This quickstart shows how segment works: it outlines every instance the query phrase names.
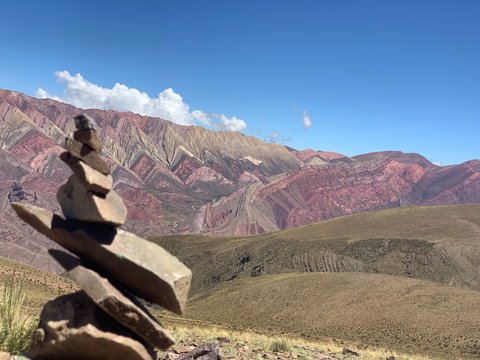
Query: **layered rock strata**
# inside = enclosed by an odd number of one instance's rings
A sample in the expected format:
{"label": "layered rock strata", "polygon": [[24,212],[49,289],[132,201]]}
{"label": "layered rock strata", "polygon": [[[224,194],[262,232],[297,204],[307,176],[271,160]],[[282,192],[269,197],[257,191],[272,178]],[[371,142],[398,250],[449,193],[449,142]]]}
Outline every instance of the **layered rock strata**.
{"label": "layered rock strata", "polygon": [[75,118],[76,132],[66,142],[66,151],[60,157],[74,172],[65,185],[60,187],[57,197],[65,219],[45,209],[22,203],[12,203],[12,207],[20,218],[78,257],[53,249],[49,252],[78,284],[83,291],[58,298],[46,304],[42,312],[40,323],[34,334],[29,354],[32,359],[67,359],[71,358],[94,359],[153,359],[153,348],[166,349],[174,343],[172,337],[141,304],[136,295],[177,313],[184,311],[191,280],[191,271],[176,258],[159,246],[119,228],[126,219],[126,209],[120,196],[114,191],[109,168],[99,154],[102,148],[96,133],[94,120],[84,114]]}

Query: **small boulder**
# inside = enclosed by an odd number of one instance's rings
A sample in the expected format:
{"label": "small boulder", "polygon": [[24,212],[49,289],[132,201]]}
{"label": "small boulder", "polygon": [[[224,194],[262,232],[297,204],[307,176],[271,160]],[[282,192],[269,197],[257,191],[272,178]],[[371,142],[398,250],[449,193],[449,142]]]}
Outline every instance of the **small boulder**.
{"label": "small boulder", "polygon": [[188,353],[180,355],[176,360],[221,360],[220,350],[217,344],[213,343],[208,343],[201,345],[194,349]]}
{"label": "small boulder", "polygon": [[360,355],[360,353],[354,350],[344,347],[342,350],[342,354],[345,355],[361,356]]}

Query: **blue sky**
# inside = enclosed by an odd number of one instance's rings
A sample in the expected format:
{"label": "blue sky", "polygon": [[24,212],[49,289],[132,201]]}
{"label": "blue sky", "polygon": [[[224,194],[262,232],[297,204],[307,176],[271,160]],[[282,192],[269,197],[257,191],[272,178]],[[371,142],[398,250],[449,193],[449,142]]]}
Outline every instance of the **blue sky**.
{"label": "blue sky", "polygon": [[480,157],[480,1],[456,0],[340,0],[336,1],[306,0],[206,1],[196,0],[120,1],[18,1],[1,3],[2,21],[0,25],[0,88],[21,91],[29,95],[56,97],[79,105],[115,108],[162,115],[180,123],[194,123],[216,129],[239,130],[267,141],[275,141],[296,148],[334,151],[350,155],[383,150],[396,150],[421,153],[432,161],[447,165]]}

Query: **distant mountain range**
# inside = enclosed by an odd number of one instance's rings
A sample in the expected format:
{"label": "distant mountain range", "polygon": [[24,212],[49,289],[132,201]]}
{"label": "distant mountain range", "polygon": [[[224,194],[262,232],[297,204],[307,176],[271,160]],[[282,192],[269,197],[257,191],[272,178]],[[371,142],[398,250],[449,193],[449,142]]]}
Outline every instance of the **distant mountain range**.
{"label": "distant mountain range", "polygon": [[303,225],[344,215],[387,208],[421,205],[480,203],[480,160],[472,160],[458,165],[436,166],[420,155],[397,152],[378,152],[351,157],[329,152],[309,150],[299,151],[282,145],[268,143],[240,133],[211,131],[201,127],[181,126],[162,119],[108,110],[84,110],[49,99],[36,99],[17,92],[0,90],[0,243],[0,255],[19,260],[53,271],[57,269],[44,249],[52,245],[47,239],[37,237],[13,215],[9,202],[22,200],[59,211],[55,195],[58,188],[70,175],[70,170],[59,158],[65,137],[74,131],[73,117],[83,112],[97,119],[99,136],[104,145],[103,156],[112,168],[115,189],[123,198],[128,209],[128,221],[125,226],[130,230],[144,236],[178,233],[241,235],[264,233]]}

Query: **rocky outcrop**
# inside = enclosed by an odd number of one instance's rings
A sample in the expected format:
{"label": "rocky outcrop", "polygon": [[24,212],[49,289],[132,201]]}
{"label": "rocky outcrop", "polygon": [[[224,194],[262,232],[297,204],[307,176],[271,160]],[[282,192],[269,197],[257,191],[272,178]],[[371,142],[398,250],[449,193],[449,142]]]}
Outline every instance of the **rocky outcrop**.
{"label": "rocky outcrop", "polygon": [[[83,291],[60,297],[46,304],[41,314],[40,323],[34,334],[29,353],[31,359],[103,359],[152,360],[155,348],[166,349],[174,343],[172,337],[141,304],[133,294],[180,314],[184,311],[191,280],[191,271],[161,247],[118,228],[124,223],[126,211],[122,201],[112,188],[104,188],[104,193],[97,193],[91,190],[99,185],[92,176],[91,181],[72,175],[66,186],[62,186],[58,192],[59,202],[66,219],[54,214],[49,210],[13,201],[12,207],[21,219],[78,257],[53,249],[49,251]],[[102,146],[93,146],[87,150],[91,157],[98,158],[94,163],[83,157],[84,151],[72,150],[67,139],[67,157],[75,157],[79,162],[68,163],[74,170],[81,166],[87,173],[98,170],[91,167],[103,161],[97,152]],[[75,118],[76,131],[73,136],[88,143],[95,136],[94,121],[86,115]],[[111,169],[105,168],[102,175],[108,175]],[[85,131],[91,132],[90,136],[84,136]],[[79,143],[81,149],[88,144]],[[100,176],[99,183],[106,184]],[[80,130],[82,136],[76,136]]]}
{"label": "rocky outcrop", "polygon": [[[204,228],[207,233],[228,234],[232,232],[232,225],[238,221],[238,214],[242,214],[244,233],[235,226],[236,234],[247,234],[254,229],[255,233],[261,233],[260,228],[266,231],[273,231],[295,227],[346,215],[389,208],[419,205],[433,205],[471,203],[480,203],[480,161],[476,160],[453,166],[443,167],[435,166],[420,155],[395,152],[386,152],[364,155],[352,158],[341,158],[333,160],[321,166],[305,166],[300,169],[285,175],[270,179],[267,183],[257,185],[253,191],[251,187],[245,187],[216,202],[203,206],[196,219],[197,229]],[[211,222],[221,216],[222,224]],[[239,201],[244,196],[248,201]]]}

